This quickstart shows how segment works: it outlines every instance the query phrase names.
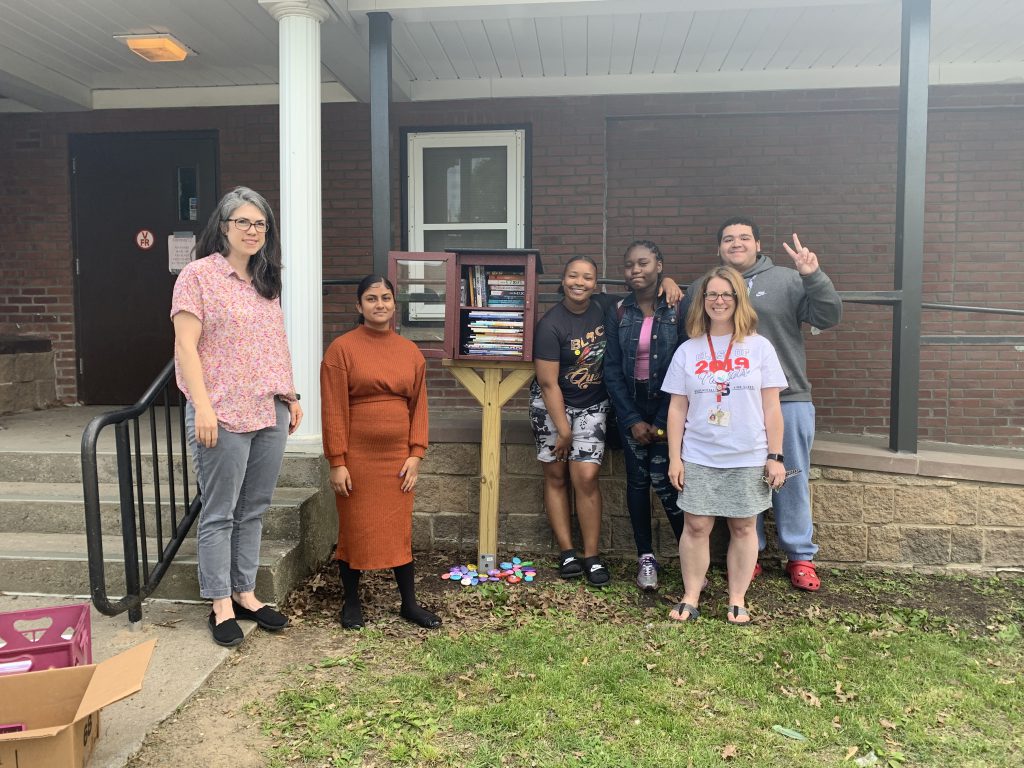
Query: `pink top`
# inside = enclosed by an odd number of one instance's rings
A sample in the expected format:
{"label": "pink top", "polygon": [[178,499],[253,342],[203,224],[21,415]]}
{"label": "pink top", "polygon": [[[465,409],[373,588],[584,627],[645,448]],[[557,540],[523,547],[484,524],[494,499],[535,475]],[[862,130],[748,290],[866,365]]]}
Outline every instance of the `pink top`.
{"label": "pink top", "polygon": [[[266,299],[236,273],[225,257],[215,253],[185,265],[175,283],[170,314],[172,318],[179,312],[186,311],[196,316],[203,326],[197,347],[205,382],[217,420],[226,430],[237,433],[259,430],[276,424],[275,396],[294,393],[291,359],[285,332],[283,311],[279,299]],[[176,353],[176,376],[178,387],[191,400]]]}
{"label": "pink top", "polygon": [[652,315],[644,318],[639,336],[634,369],[634,379],[641,381],[645,381],[649,379],[649,371],[651,340],[654,318]]}

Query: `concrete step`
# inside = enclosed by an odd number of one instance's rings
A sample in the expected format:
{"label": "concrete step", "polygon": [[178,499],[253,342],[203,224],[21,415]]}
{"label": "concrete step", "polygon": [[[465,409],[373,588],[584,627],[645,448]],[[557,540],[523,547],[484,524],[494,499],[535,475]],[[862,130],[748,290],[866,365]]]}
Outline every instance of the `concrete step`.
{"label": "concrete step", "polygon": [[[81,483],[0,482],[0,531],[6,533],[35,533],[74,534],[84,532],[84,511]],[[263,536],[269,539],[285,540],[300,538],[304,508],[314,500],[317,492],[316,487],[279,487],[275,491],[271,506],[264,515]],[[103,534],[117,536],[121,529],[119,491],[117,484],[103,483],[99,487]],[[147,535],[156,535],[154,486],[144,484],[143,493],[145,502]],[[165,537],[171,532],[169,493],[165,485],[161,490],[162,525]],[[180,515],[187,509],[181,499],[181,487],[174,489]],[[189,534],[194,537],[196,525]]]}
{"label": "concrete step", "polygon": [[[82,483],[81,454],[76,452],[4,451],[0,463],[0,482]],[[320,488],[323,460],[322,456],[298,453],[286,453],[278,482],[280,486]],[[112,452],[97,453],[97,475],[100,483],[117,483],[117,467],[116,454]],[[151,454],[143,442],[141,462],[143,482],[152,482],[153,472],[153,463]],[[166,482],[168,474],[168,463],[165,452],[161,450],[158,454],[160,465],[161,482]],[[175,481],[180,485],[182,474],[181,453],[175,455],[173,464]],[[190,481],[194,481],[193,465],[189,458],[188,473]]]}
{"label": "concrete step", "polygon": [[[72,595],[89,595],[88,556],[85,536],[81,534],[33,533],[16,533],[0,536],[0,582],[5,592]],[[256,591],[263,600],[278,601],[305,575],[302,548],[298,541],[283,541],[264,538],[261,549]],[[199,599],[195,539],[183,543],[154,596],[166,599]],[[115,598],[124,593],[124,570],[120,536],[103,537],[106,585],[108,596]],[[150,555],[157,553],[155,540],[147,540]]]}

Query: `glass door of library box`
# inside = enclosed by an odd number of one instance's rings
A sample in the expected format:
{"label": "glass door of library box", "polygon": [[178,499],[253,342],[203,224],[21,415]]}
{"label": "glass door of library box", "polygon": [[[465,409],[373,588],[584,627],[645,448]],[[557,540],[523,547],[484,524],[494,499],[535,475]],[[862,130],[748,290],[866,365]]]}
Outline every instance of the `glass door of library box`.
{"label": "glass door of library box", "polygon": [[454,254],[443,252],[407,252],[391,251],[389,255],[388,276],[395,288],[396,308],[394,323],[396,332],[416,343],[426,358],[450,358],[453,345],[451,340],[456,333],[454,321],[447,309],[453,288],[458,291],[454,278]]}

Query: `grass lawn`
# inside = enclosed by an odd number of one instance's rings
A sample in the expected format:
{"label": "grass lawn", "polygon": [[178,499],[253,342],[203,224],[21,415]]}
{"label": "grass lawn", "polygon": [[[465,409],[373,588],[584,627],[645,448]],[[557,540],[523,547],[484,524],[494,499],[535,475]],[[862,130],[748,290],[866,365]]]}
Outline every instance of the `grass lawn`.
{"label": "grass lawn", "polygon": [[[1024,766],[1024,642],[1019,631],[1024,614],[1024,579],[958,579],[905,574],[822,571],[824,586],[816,596],[796,592],[778,569],[771,569],[751,587],[749,605],[757,624],[745,629],[725,624],[725,577],[714,572],[697,623],[680,625],[666,619],[673,597],[682,592],[678,573],[663,573],[661,595],[640,595],[632,584],[632,564],[617,564],[613,586],[598,592],[579,582],[563,583],[549,569],[532,585],[459,588],[436,578],[447,563],[421,559],[421,598],[445,618],[445,627],[433,633],[374,618],[393,611],[394,585],[387,573],[364,578],[367,625],[347,654],[293,669],[285,690],[250,707],[273,740],[272,766],[761,766]],[[340,599],[329,570],[291,598],[289,610],[301,620],[331,627]]]}

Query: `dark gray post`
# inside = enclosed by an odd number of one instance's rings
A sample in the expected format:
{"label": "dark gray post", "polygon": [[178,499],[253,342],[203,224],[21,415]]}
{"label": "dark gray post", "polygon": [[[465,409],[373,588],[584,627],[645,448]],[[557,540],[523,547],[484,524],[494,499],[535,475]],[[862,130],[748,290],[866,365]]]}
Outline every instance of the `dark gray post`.
{"label": "dark gray post", "polygon": [[390,116],[392,69],[391,15],[385,12],[372,12],[368,14],[370,23],[369,34],[370,124],[371,161],[373,272],[379,274],[387,274],[387,259],[391,241]]}
{"label": "dark gray post", "polygon": [[929,72],[930,0],[902,0],[899,128],[894,288],[902,292],[902,299],[894,308],[889,449],[896,451],[917,453],[920,364],[920,333],[921,325]]}

